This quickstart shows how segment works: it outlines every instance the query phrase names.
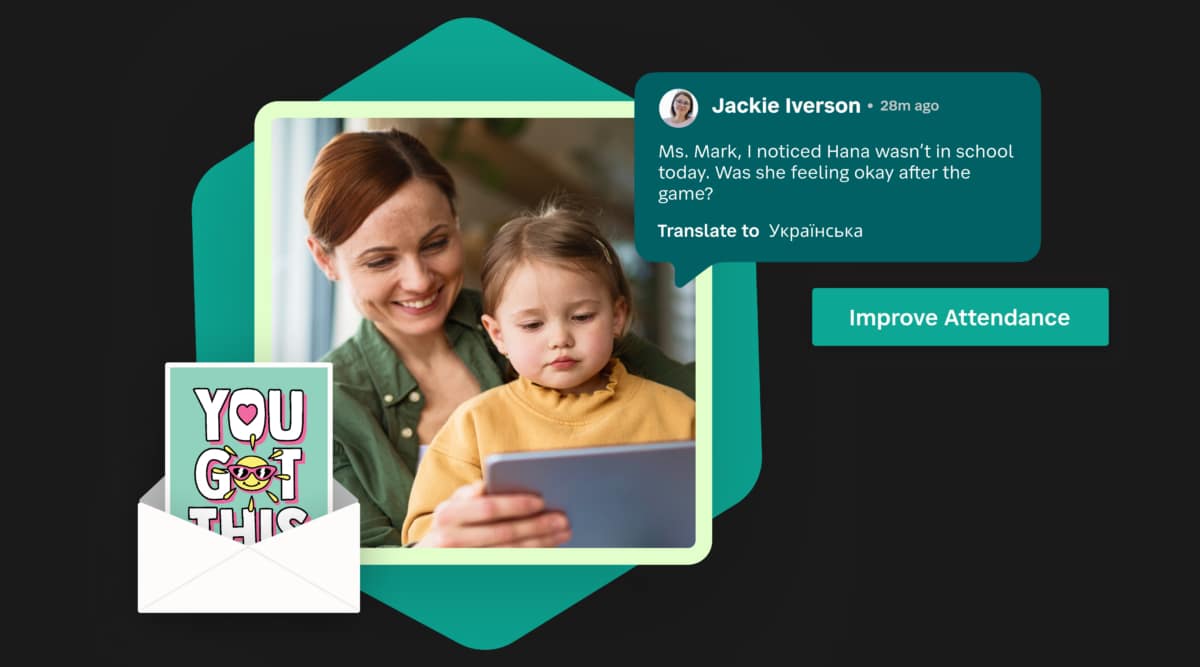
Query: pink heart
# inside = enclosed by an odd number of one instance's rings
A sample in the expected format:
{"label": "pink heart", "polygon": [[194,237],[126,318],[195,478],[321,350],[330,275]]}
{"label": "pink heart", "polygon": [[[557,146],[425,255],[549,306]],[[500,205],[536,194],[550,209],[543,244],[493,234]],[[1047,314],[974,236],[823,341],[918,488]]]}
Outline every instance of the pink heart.
{"label": "pink heart", "polygon": [[257,407],[249,404],[239,405],[236,409],[236,413],[239,419],[246,425],[250,425],[257,415]]}

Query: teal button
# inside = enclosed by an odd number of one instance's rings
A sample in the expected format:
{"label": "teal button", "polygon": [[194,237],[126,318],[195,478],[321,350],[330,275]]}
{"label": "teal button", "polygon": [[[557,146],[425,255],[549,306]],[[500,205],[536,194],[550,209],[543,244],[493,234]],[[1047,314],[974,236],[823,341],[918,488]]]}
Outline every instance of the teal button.
{"label": "teal button", "polygon": [[1108,346],[1108,288],[814,288],[812,304],[812,341],[814,346]]}

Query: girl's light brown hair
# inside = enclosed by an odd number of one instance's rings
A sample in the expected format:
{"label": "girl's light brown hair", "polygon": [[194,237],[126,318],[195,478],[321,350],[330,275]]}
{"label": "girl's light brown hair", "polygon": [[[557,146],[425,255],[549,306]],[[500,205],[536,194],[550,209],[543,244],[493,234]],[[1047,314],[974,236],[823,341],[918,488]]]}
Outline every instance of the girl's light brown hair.
{"label": "girl's light brown hair", "polygon": [[608,288],[615,304],[622,297],[628,308],[626,331],[633,316],[632,293],[617,253],[595,224],[578,210],[556,200],[551,200],[534,211],[511,220],[503,225],[485,251],[481,273],[484,312],[494,316],[505,285],[515,268],[530,260],[551,262],[593,274]]}
{"label": "girl's light brown hair", "polygon": [[328,253],[351,236],[361,225],[368,215],[391,197],[404,184],[416,178],[427,180],[437,186],[447,198],[453,213],[456,191],[453,179],[448,171],[415,136],[394,129],[387,131],[370,131],[343,133],[333,138],[319,152],[309,178],[304,200],[304,217],[308,222],[311,234]]}

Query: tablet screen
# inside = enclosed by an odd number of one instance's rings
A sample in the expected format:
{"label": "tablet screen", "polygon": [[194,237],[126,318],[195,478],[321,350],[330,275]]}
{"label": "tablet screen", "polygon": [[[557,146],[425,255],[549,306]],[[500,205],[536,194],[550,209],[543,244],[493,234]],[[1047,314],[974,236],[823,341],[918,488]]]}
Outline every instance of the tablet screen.
{"label": "tablet screen", "polygon": [[527,492],[541,494],[549,509],[563,511],[570,521],[573,536],[563,547],[639,547],[688,548],[695,543],[695,442],[689,440],[625,445],[619,445],[498,454],[488,457],[485,463],[485,489],[488,494]]}

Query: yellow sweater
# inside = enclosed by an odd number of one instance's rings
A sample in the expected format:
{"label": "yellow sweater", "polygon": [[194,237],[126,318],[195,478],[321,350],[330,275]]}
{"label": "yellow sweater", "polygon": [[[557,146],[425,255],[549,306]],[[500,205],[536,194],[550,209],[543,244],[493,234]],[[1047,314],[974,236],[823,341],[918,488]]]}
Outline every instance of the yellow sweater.
{"label": "yellow sweater", "polygon": [[695,402],[678,390],[628,373],[620,360],[612,361],[608,386],[591,394],[565,394],[535,384],[522,378],[479,394],[458,407],[435,437],[419,466],[409,500],[408,511],[401,534],[405,544],[420,540],[428,530],[435,507],[462,485],[483,479],[481,462],[494,453],[543,450],[691,439],[695,437]]}

